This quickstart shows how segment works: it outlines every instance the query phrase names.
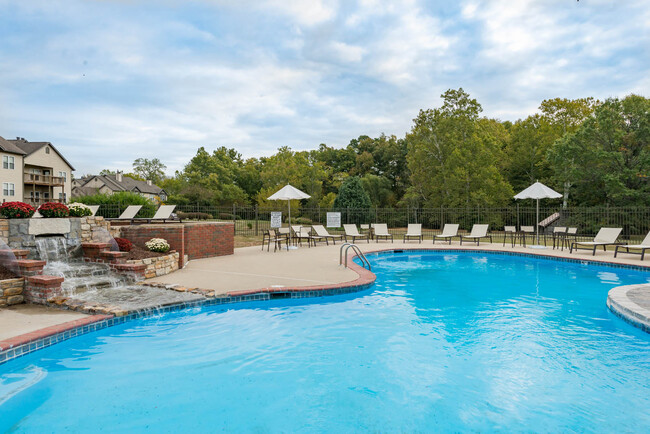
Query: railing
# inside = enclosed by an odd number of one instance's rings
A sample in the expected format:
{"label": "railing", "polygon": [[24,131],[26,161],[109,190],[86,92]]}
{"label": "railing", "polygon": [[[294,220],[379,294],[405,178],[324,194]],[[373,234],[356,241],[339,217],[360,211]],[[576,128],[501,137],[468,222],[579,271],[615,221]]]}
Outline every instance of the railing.
{"label": "railing", "polygon": [[65,178],[51,175],[36,174],[30,173],[24,173],[24,183],[28,184],[32,184],[54,186],[63,186],[65,182]]}
{"label": "railing", "polygon": [[348,269],[347,260],[347,254],[349,249],[352,248],[353,250],[360,259],[363,267],[367,266],[371,272],[371,266],[369,262],[363,253],[360,249],[356,244],[345,242],[340,248],[340,258],[339,265],[343,265]]}
{"label": "railing", "polygon": [[[295,225],[327,224],[327,212],[341,212],[341,223],[366,224],[378,222],[387,224],[391,233],[398,234],[403,232],[409,223],[422,223],[423,235],[430,238],[434,233],[439,234],[446,223],[458,223],[462,232],[470,230],[473,224],[488,223],[491,231],[502,231],[505,225],[518,227],[536,224],[536,209],[532,206],[516,206],[497,208],[474,207],[468,208],[375,208],[361,209],[347,208],[338,210],[320,207],[292,209],[292,219]],[[561,217],[545,228],[540,228],[540,233],[551,233],[553,226],[569,226],[578,228],[578,234],[586,238],[595,235],[601,226],[623,227],[622,239],[641,240],[650,230],[650,208],[638,207],[576,207],[564,209],[557,206],[540,208],[539,217],[540,221],[558,212]],[[283,223],[287,225],[287,209],[286,202],[279,202],[277,206],[270,207],[238,206],[178,205],[175,212],[187,214],[184,219],[205,219],[213,221],[228,221],[234,223],[236,235],[249,236],[261,236],[263,230],[270,230],[270,212],[280,210],[283,214]],[[107,217],[117,217],[126,208],[127,204],[105,204],[100,207],[98,214]],[[155,204],[146,207],[139,213],[139,217],[152,216],[156,208]]]}
{"label": "railing", "polygon": [[60,199],[40,198],[33,198],[28,196],[24,198],[24,202],[28,203],[32,205],[39,205],[41,204],[50,202],[63,203],[64,201]]}

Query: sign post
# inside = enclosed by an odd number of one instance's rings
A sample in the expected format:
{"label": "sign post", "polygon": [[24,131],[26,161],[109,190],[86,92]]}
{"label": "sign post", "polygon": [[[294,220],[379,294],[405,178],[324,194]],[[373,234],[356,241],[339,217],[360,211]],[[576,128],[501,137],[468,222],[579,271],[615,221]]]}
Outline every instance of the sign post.
{"label": "sign post", "polygon": [[282,212],[271,212],[271,218],[270,227],[273,228],[281,228],[282,226]]}
{"label": "sign post", "polygon": [[339,212],[327,212],[327,227],[330,228],[340,228],[341,226],[341,213]]}

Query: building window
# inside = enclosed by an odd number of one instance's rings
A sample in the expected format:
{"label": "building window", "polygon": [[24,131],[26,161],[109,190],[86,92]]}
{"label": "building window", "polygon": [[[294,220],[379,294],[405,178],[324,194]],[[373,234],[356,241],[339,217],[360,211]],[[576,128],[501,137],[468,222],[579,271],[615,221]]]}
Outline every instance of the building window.
{"label": "building window", "polygon": [[50,154],[50,149],[51,148],[47,147],[45,149],[46,154]]}
{"label": "building window", "polygon": [[3,168],[6,169],[14,169],[15,167],[15,157],[11,156],[3,156]]}
{"label": "building window", "polygon": [[44,192],[43,194],[43,198],[46,200],[50,199],[49,198],[49,192]]}
{"label": "building window", "polygon": [[3,195],[6,196],[14,196],[15,194],[15,184],[13,183],[3,183]]}
{"label": "building window", "polygon": [[59,177],[63,178],[64,182],[68,181],[67,180],[67,172],[64,171],[60,171],[59,173]]}

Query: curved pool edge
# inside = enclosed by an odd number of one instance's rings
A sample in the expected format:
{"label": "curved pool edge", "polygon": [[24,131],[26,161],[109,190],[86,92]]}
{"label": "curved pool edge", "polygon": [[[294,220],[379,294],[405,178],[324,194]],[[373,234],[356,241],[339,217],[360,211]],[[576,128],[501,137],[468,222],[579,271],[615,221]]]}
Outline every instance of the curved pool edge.
{"label": "curved pool edge", "polygon": [[629,294],[633,290],[641,289],[647,293],[647,297],[650,301],[650,284],[635,284],[616,287],[609,291],[607,299],[607,306],[615,315],[634,326],[650,334],[650,310],[645,308],[637,303]]}
{"label": "curved pool edge", "polygon": [[[133,320],[150,316],[191,308],[259,301],[265,301],[279,299],[288,299],[311,298],[341,295],[362,291],[370,287],[376,280],[376,275],[352,262],[349,268],[357,273],[358,277],[354,280],[337,284],[277,288],[273,287],[250,290],[231,291],[223,295],[214,295],[201,300],[187,302],[173,303],[153,309],[146,309],[135,311],[123,316],[105,315],[93,315],[80,319],[48,327],[0,341],[0,365],[33,352],[75,337]],[[174,285],[150,285],[167,287],[172,290]],[[205,294],[206,290],[197,289]]]}
{"label": "curved pool edge", "polygon": [[[352,261],[357,255],[351,252],[348,255],[349,268],[358,274],[356,280],[326,285],[302,286],[276,288],[272,287],[228,292],[224,295],[214,295],[203,300],[175,303],[154,309],[149,309],[133,312],[123,316],[97,315],[42,329],[12,338],[0,341],[0,365],[17,358],[77,336],[140,318],[189,308],[246,302],[287,298],[311,298],[346,294],[363,291],[372,285],[376,279],[376,275]],[[425,251],[498,254],[528,257],[585,264],[605,265],[614,267],[650,271],[650,265],[640,264],[636,265],[611,262],[597,258],[575,258],[545,254],[541,252],[515,252],[497,247],[489,249],[470,246],[439,245],[429,246],[416,245],[398,248],[392,245],[380,245],[363,253],[367,255],[395,251]],[[621,316],[620,312],[612,310],[620,318],[638,327],[640,323],[628,321],[629,316]],[[173,289],[178,285],[149,285]],[[73,323],[87,319],[96,318],[80,325]],[[210,291],[197,288],[198,292],[205,294]],[[643,329],[650,333],[650,328],[646,324]],[[56,327],[66,326],[60,330]],[[637,317],[631,315],[632,320]],[[610,307],[609,297],[607,303]]]}

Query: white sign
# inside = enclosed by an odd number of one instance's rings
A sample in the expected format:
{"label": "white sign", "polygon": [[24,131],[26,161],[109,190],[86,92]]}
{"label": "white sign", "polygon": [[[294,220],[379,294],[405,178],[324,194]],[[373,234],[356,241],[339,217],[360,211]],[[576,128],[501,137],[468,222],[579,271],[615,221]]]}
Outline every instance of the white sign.
{"label": "white sign", "polygon": [[271,212],[271,220],[270,227],[273,228],[278,228],[282,227],[282,212]]}
{"label": "white sign", "polygon": [[327,212],[327,227],[330,228],[337,228],[341,227],[341,213],[339,212]]}

